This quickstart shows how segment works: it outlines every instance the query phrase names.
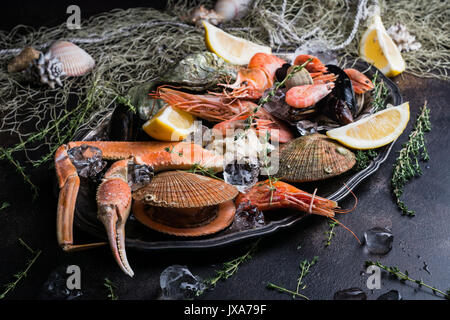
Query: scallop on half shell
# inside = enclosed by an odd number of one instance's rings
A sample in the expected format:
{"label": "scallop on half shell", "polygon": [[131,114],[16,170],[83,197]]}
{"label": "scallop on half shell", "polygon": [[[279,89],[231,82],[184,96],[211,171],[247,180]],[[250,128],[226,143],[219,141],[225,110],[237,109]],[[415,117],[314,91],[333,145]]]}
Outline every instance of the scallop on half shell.
{"label": "scallop on half shell", "polygon": [[353,167],[356,161],[354,153],[348,149],[324,135],[316,133],[311,135],[303,136],[295,139],[286,144],[280,152],[279,169],[277,175],[281,180],[291,182],[307,182],[321,180],[333,177],[341,174],[347,171]]}
{"label": "scallop on half shell", "polygon": [[94,59],[84,50],[78,46],[68,41],[57,41],[49,47],[49,51],[52,57],[57,59],[61,62],[63,70],[66,76],[81,76],[87,73],[92,70],[95,65]]}
{"label": "scallop on half shell", "polygon": [[132,211],[137,220],[148,227],[159,232],[177,236],[192,237],[203,236],[215,233],[224,229],[233,222],[236,209],[233,200],[239,192],[235,187],[220,180],[182,171],[166,171],[155,176],[149,185],[133,193],[134,202]]}

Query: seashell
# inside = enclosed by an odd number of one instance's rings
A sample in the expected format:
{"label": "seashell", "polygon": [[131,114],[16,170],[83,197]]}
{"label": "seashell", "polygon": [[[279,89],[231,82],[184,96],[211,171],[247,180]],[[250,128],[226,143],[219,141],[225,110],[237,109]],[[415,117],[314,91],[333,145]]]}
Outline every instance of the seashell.
{"label": "seashell", "polygon": [[218,15],[214,10],[210,10],[206,9],[203,5],[198,6],[200,7],[195,8],[190,11],[189,12],[187,16],[180,18],[183,20],[188,22],[189,23],[194,24],[198,27],[202,27],[202,21],[205,20],[209,22],[214,25],[218,25],[222,20],[222,16]]}
{"label": "seashell", "polygon": [[32,65],[34,60],[38,59],[40,54],[40,52],[32,47],[28,46],[23,49],[17,56],[10,61],[7,68],[9,73],[21,71],[26,69]]}
{"label": "seashell", "polygon": [[[286,81],[286,88],[289,89],[296,86],[307,85],[313,84],[313,81],[311,76],[309,72],[304,68],[294,73],[291,78]],[[289,74],[295,66],[288,67],[287,74]]]}
{"label": "seashell", "polygon": [[56,41],[49,49],[49,53],[50,51],[52,57],[56,58],[62,63],[62,67],[64,72],[66,76],[80,76],[85,74],[92,70],[95,65],[95,61],[86,51],[74,44],[70,42],[66,41]]}
{"label": "seashell", "polygon": [[241,18],[247,13],[250,0],[218,0],[215,5],[214,9],[217,14],[223,17],[224,21],[228,21]]}
{"label": "seashell", "polygon": [[199,208],[217,205],[230,200],[237,196],[238,190],[233,186],[228,184],[223,181],[183,171],[167,171],[159,174],[154,177],[150,184],[134,193],[133,196],[134,200],[142,201],[151,206],[171,208]]}
{"label": "seashell", "polygon": [[[216,206],[205,208],[209,216],[200,212],[196,212],[191,209],[179,209],[167,208],[151,207],[140,201],[134,201],[132,210],[135,217],[138,221],[150,228],[159,232],[176,236],[191,237],[205,236],[219,232],[232,224],[236,212],[236,208],[233,201],[229,200]],[[201,223],[198,222],[198,217],[192,217],[198,215],[198,213],[209,218]],[[193,226],[191,222],[196,222]]]}
{"label": "seashell", "polygon": [[315,133],[311,135],[299,137],[291,141],[284,146],[280,152],[280,157],[279,170],[277,174],[282,180],[290,182],[307,182],[321,180],[339,175],[347,171],[353,167],[356,161],[354,153],[333,140],[322,134]]}

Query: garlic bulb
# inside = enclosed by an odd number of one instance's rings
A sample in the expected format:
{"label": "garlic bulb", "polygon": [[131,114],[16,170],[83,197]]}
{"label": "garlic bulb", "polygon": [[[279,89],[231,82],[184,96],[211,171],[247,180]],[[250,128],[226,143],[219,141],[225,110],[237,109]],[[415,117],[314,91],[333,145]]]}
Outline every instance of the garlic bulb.
{"label": "garlic bulb", "polygon": [[223,21],[228,21],[241,18],[247,13],[250,0],[217,0],[216,4],[214,9],[217,14],[223,17]]}
{"label": "garlic bulb", "polygon": [[417,42],[414,36],[410,34],[404,25],[398,23],[390,27],[387,32],[393,40],[397,45],[400,51],[407,51],[405,52],[417,50],[421,48],[421,43]]}

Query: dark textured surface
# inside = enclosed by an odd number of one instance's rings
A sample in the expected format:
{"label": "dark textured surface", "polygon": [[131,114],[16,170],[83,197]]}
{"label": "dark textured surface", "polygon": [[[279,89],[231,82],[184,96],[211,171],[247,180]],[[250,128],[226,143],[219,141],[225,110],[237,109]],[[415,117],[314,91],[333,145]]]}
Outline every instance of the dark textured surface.
{"label": "dark textured surface", "polygon": [[[324,246],[328,224],[325,218],[313,216],[288,229],[265,238],[258,244],[258,250],[250,261],[242,265],[237,273],[226,281],[218,283],[215,289],[204,294],[200,299],[292,299],[290,295],[280,293],[266,288],[267,281],[295,290],[300,261],[318,256],[319,260],[304,281],[308,287],[302,292],[311,299],[332,299],[336,291],[353,287],[362,288],[370,301],[393,289],[398,290],[404,299],[440,299],[426,289],[418,290],[415,284],[403,284],[384,275],[382,279],[381,289],[372,291],[367,288],[364,262],[369,259],[379,260],[386,265],[396,265],[402,270],[407,269],[411,277],[420,279],[443,290],[450,288],[450,191],[449,132],[450,114],[448,110],[450,95],[448,82],[426,79],[419,79],[405,74],[394,79],[401,91],[405,101],[410,101],[411,119],[405,131],[396,143],[387,160],[375,174],[355,189],[359,206],[351,213],[337,218],[362,239],[364,231],[377,226],[392,228],[394,235],[393,250],[384,256],[368,255],[351,234],[339,226],[329,247]],[[118,268],[107,247],[81,252],[66,254],[56,244],[55,224],[56,200],[53,193],[54,173],[52,169],[40,169],[33,172],[32,179],[39,186],[40,196],[37,201],[31,202],[31,193],[20,177],[8,163],[0,162],[0,204],[5,200],[12,205],[0,213],[0,285],[10,282],[14,274],[25,267],[29,254],[17,241],[20,237],[33,248],[42,250],[42,254],[24,279],[7,295],[6,299],[36,299],[42,297],[44,292],[43,285],[53,270],[63,270],[70,265],[78,265],[81,269],[82,299],[106,299],[107,293],[103,285],[105,276],[117,285],[115,292],[121,299],[156,299],[159,294],[159,274],[168,266],[174,264],[186,265],[193,273],[205,278],[211,277],[222,264],[246,252],[246,244],[235,245],[225,249],[193,252],[147,253],[128,251],[128,258],[135,272],[135,277],[131,279]],[[414,218],[402,216],[392,199],[390,191],[392,168],[401,144],[405,142],[424,100],[428,100],[431,113],[432,131],[425,136],[431,160],[421,164],[424,174],[406,185],[403,201],[417,212]],[[76,229],[75,234],[75,243],[84,243],[96,240]],[[350,197],[340,203],[346,209],[354,204]],[[2,136],[1,145],[7,144],[8,140]],[[425,263],[431,275],[424,269]]]}

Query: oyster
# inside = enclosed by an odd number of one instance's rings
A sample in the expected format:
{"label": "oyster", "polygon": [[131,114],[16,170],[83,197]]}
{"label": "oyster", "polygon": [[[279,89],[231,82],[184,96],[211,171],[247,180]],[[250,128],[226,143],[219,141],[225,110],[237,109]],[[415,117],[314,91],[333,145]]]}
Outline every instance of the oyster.
{"label": "oyster", "polygon": [[137,220],[149,227],[160,232],[181,236],[200,236],[218,232],[231,224],[236,210],[232,200],[238,195],[238,189],[220,180],[182,171],[168,171],[156,175],[148,185],[134,193],[133,213]]}
{"label": "oyster", "polygon": [[190,54],[180,61],[167,75],[160,79],[161,84],[169,84],[195,91],[203,91],[214,87],[219,83],[228,81],[229,82],[233,81],[236,78],[238,67],[230,64],[212,52],[200,52],[196,53]]}
{"label": "oyster", "polygon": [[292,182],[307,182],[325,179],[339,175],[347,171],[353,167],[356,161],[354,153],[326,136],[322,134],[315,133],[311,135],[299,137],[291,141],[284,146],[280,152],[280,158],[279,169],[277,176],[285,181]]}

